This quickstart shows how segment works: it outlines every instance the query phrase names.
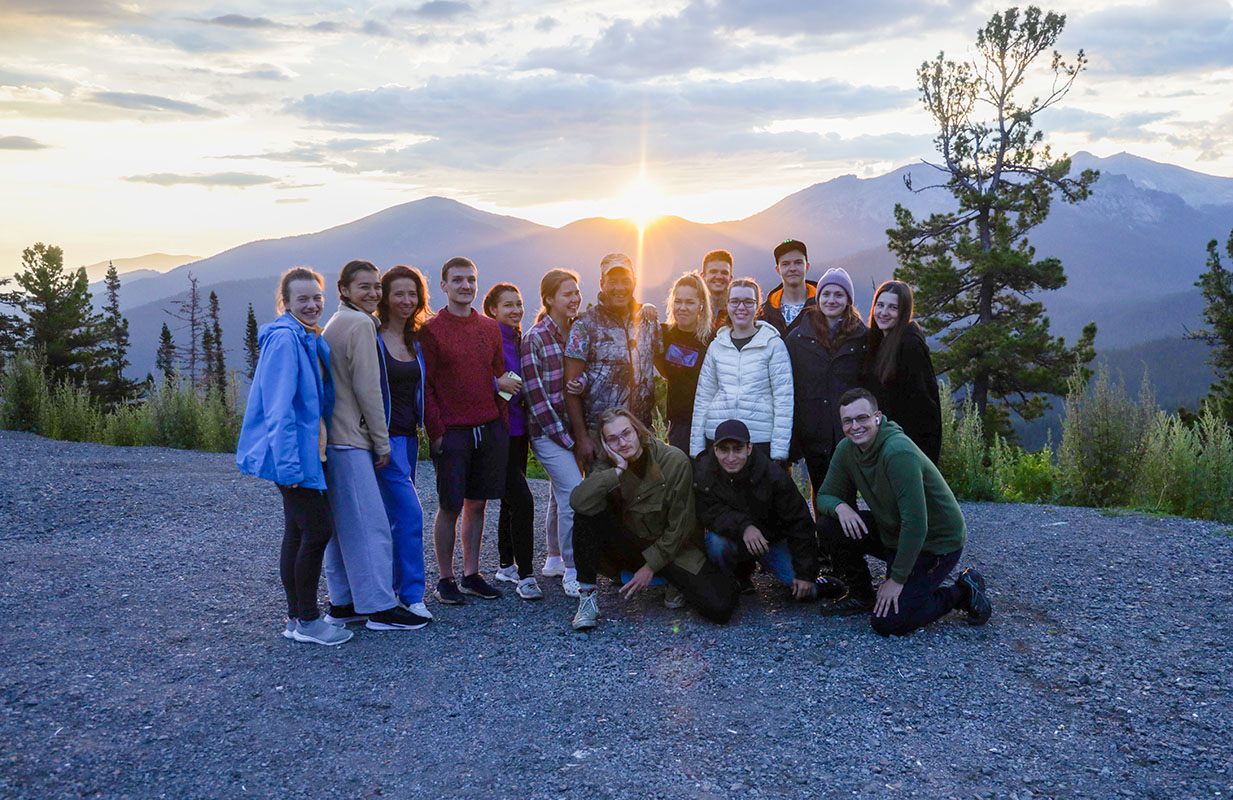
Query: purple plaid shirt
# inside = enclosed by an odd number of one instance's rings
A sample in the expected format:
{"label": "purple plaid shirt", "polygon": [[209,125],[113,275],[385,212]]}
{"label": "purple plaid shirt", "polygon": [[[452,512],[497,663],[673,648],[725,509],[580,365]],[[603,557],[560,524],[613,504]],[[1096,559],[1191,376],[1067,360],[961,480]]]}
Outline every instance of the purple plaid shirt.
{"label": "purple plaid shirt", "polygon": [[557,444],[568,449],[573,448],[574,440],[567,423],[564,399],[564,372],[565,338],[551,317],[546,314],[521,338],[521,369],[523,380],[523,394],[527,404],[527,419],[528,433],[531,438],[548,437]]}

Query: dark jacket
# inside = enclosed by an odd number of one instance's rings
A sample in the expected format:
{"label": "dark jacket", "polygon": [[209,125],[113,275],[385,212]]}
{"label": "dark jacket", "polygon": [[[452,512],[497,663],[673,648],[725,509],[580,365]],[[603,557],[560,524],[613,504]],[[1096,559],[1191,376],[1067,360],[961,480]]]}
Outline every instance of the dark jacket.
{"label": "dark jacket", "polygon": [[680,421],[688,428],[693,414],[695,395],[699,376],[707,349],[707,344],[700,341],[695,334],[685,332],[674,325],[661,324],[662,348],[655,354],[655,367],[667,382],[667,420]]}
{"label": "dark jacket", "polygon": [[863,323],[832,352],[825,349],[819,341],[813,323],[813,314],[802,312],[799,322],[785,339],[792,365],[794,382],[794,410],[793,443],[794,455],[829,456],[843,436],[838,410],[838,401],[845,392],[859,385],[867,348],[867,328]]}
{"label": "dark jacket", "polygon": [[913,323],[904,331],[894,373],[885,384],[879,381],[872,371],[877,352],[870,348],[867,355],[862,384],[873,392],[885,417],[897,423],[909,437],[934,464],[938,464],[942,435],[941,408],[937,381],[926,340],[922,331]]}
{"label": "dark jacket", "polygon": [[759,308],[757,318],[767,321],[776,327],[782,337],[786,338],[787,334],[797,326],[809,308],[817,305],[816,295],[817,285],[815,281],[806,281],[807,297],[804,307],[801,312],[793,321],[791,325],[786,323],[781,308],[783,289],[782,283],[773,289],[767,294],[766,299]]}
{"label": "dark jacket", "polygon": [[755,448],[743,469],[732,477],[726,473],[712,452],[708,452],[696,461],[694,467],[694,493],[699,520],[706,529],[737,543],[741,556],[749,556],[742,539],[745,527],[755,525],[771,544],[786,539],[791,554],[795,576],[798,580],[815,581],[818,571],[818,557],[814,522],[804,498],[789,474]]}

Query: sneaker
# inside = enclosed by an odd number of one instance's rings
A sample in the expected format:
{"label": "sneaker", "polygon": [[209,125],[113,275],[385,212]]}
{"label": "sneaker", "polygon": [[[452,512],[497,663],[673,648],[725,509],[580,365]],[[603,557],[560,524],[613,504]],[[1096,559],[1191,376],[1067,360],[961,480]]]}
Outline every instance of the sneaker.
{"label": "sneaker", "polygon": [[562,583],[562,588],[565,594],[568,596],[576,598],[580,596],[580,585],[578,579],[565,579]]}
{"label": "sneaker", "polygon": [[502,596],[500,592],[495,589],[485,581],[479,573],[472,575],[464,575],[460,583],[459,587],[462,593],[482,598],[487,600],[500,598]]}
{"label": "sneaker", "polygon": [[287,618],[286,621],[285,628],[280,635],[289,640],[294,640],[294,631],[297,624],[297,620],[293,618]]}
{"label": "sneaker", "polygon": [[597,627],[599,615],[598,594],[596,589],[588,589],[580,594],[579,604],[571,626],[578,631],[590,630]]}
{"label": "sneaker", "polygon": [[516,588],[517,595],[524,600],[538,600],[544,597],[543,592],[538,585],[534,577],[530,576],[519,581]]}
{"label": "sneaker", "polygon": [[367,621],[369,615],[359,614],[356,612],[353,604],[337,605],[331,603],[324,618],[326,622],[335,625],[345,625],[356,622],[362,622]]}
{"label": "sneaker", "polygon": [[959,607],[968,613],[968,623],[972,625],[983,625],[990,619],[992,609],[986,591],[986,583],[982,575],[976,569],[970,568],[962,572],[956,582],[966,595]]}
{"label": "sneaker", "polygon": [[670,584],[665,588],[664,603],[665,608],[670,609],[681,609],[685,604],[685,599],[683,593],[675,586]]}
{"label": "sneaker", "polygon": [[739,591],[741,595],[752,595],[757,592],[750,576],[738,576],[737,579]]}
{"label": "sneaker", "polygon": [[432,619],[420,616],[399,606],[369,615],[366,627],[372,630],[413,630],[425,627]]}
{"label": "sneaker", "polygon": [[407,610],[417,615],[432,620],[433,616],[422,601],[405,606]]}
{"label": "sneaker", "polygon": [[330,646],[339,645],[353,638],[353,633],[344,627],[336,626],[321,618],[317,618],[308,622],[298,621],[291,637],[297,642],[308,642]]}
{"label": "sneaker", "polygon": [[548,577],[561,577],[565,575],[566,570],[563,558],[559,556],[552,556],[547,558],[541,570],[542,575]]}
{"label": "sneaker", "polygon": [[867,598],[849,594],[823,607],[821,613],[827,616],[852,616],[871,613],[874,606],[874,601],[872,597]]}
{"label": "sneaker", "polygon": [[461,605],[465,603],[465,599],[453,578],[443,578],[438,581],[434,594],[437,600],[443,604],[450,605]]}
{"label": "sneaker", "polygon": [[815,598],[833,600],[841,598],[848,593],[848,589],[845,583],[837,577],[829,575],[823,575],[816,579],[815,588]]}
{"label": "sneaker", "polygon": [[521,579],[517,567],[514,565],[504,567],[500,567],[495,573],[494,577],[496,581],[502,581],[517,584]]}

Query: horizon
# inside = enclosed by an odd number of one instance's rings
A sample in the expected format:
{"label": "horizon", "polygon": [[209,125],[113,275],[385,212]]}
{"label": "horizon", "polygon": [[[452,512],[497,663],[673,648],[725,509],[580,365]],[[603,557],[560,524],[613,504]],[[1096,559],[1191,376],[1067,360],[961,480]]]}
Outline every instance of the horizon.
{"label": "horizon", "polygon": [[[753,5],[735,0],[682,0],[674,5],[511,1],[499,7],[454,0],[385,4],[231,2],[202,8],[185,0],[45,4],[34,0],[8,0],[0,11],[0,112],[0,160],[9,188],[0,205],[8,224],[0,234],[0,275],[15,272],[22,249],[38,241],[63,247],[67,264],[85,265],[147,253],[192,253],[204,258],[250,241],[309,233],[433,195],[553,227],[593,217],[641,222],[665,214],[704,224],[746,218],[803,189],[843,175],[870,178],[933,157],[933,128],[918,99],[915,68],[942,50],[954,60],[971,56],[976,30],[1006,3],[958,2],[899,10],[880,4],[851,8],[789,2]],[[1054,151],[1107,157],[1123,152],[1216,177],[1233,176],[1233,2],[1207,0],[1178,11],[1166,2],[1105,2],[1041,4],[1068,16],[1058,49],[1067,58],[1082,48],[1091,61],[1068,98],[1037,121]]]}

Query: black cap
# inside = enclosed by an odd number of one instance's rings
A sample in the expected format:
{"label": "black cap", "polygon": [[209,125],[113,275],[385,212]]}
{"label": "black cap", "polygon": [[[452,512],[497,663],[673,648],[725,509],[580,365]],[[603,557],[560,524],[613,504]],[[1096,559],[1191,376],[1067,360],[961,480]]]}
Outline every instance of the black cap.
{"label": "black cap", "polygon": [[747,426],[742,421],[734,419],[729,419],[719,424],[716,429],[714,439],[715,443],[731,440],[746,444],[750,442],[750,435]]}
{"label": "black cap", "polygon": [[795,239],[786,239],[774,248],[774,257],[776,264],[784,254],[798,249],[807,259],[808,255],[807,249],[805,244]]}

